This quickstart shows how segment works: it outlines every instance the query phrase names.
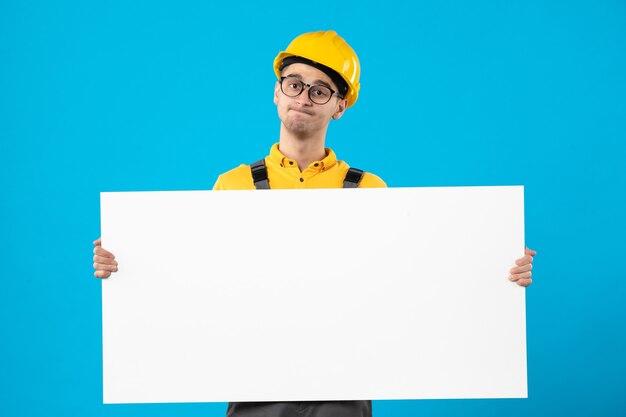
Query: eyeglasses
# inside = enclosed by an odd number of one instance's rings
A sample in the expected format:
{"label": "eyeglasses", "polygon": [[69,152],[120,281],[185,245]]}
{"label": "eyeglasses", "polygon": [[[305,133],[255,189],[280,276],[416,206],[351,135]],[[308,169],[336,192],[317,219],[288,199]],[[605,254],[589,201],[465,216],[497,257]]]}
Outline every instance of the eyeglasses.
{"label": "eyeglasses", "polygon": [[322,105],[329,102],[334,93],[340,99],[344,98],[327,86],[319,84],[308,84],[295,77],[280,77],[281,85],[281,90],[287,97],[297,97],[303,92],[305,87],[309,87],[308,94],[311,101],[316,104]]}

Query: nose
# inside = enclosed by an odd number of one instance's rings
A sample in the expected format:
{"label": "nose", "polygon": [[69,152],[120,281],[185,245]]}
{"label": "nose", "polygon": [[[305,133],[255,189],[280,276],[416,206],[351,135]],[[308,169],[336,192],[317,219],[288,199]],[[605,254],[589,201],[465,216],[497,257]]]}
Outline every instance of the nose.
{"label": "nose", "polygon": [[314,104],[313,103],[310,98],[309,93],[311,87],[310,86],[305,84],[301,93],[296,97],[295,98],[297,103],[307,106],[311,106]]}

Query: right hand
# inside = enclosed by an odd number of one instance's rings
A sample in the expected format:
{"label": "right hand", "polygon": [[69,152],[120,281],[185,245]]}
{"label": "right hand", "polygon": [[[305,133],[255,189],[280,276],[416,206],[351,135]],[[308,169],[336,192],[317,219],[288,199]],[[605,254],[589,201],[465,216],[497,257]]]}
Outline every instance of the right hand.
{"label": "right hand", "polygon": [[99,238],[93,242],[95,247],[93,251],[94,253],[94,262],[93,266],[95,270],[94,276],[98,278],[108,278],[112,272],[118,272],[118,267],[117,269],[118,264],[116,260],[114,255],[101,247],[101,238]]}

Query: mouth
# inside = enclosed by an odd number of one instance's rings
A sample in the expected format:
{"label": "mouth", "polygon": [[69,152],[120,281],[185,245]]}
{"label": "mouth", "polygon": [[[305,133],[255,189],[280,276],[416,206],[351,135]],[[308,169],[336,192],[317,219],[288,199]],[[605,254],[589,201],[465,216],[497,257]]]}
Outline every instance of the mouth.
{"label": "mouth", "polygon": [[309,115],[313,115],[313,113],[308,111],[301,108],[297,108],[291,107],[289,109],[290,111],[294,111],[298,113]]}

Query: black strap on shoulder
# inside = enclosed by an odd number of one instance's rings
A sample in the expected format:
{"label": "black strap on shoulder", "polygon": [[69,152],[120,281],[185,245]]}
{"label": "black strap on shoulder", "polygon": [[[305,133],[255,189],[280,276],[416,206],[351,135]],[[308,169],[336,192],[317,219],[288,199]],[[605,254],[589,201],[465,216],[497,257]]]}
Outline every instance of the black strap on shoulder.
{"label": "black strap on shoulder", "polygon": [[349,168],[343,183],[343,188],[357,188],[362,177],[365,172],[361,170],[356,168]]}
{"label": "black strap on shoulder", "polygon": [[266,189],[270,189],[268,177],[267,169],[265,165],[265,159],[260,159],[262,160],[257,161],[250,165],[251,170],[254,183],[257,190]]}
{"label": "black strap on shoulder", "polygon": [[[255,162],[250,165],[252,175],[254,184],[257,190],[270,189],[270,188],[267,170],[264,159]],[[343,188],[357,188],[365,172],[356,168],[350,168],[346,174],[343,184]]]}

